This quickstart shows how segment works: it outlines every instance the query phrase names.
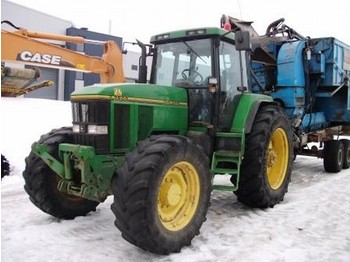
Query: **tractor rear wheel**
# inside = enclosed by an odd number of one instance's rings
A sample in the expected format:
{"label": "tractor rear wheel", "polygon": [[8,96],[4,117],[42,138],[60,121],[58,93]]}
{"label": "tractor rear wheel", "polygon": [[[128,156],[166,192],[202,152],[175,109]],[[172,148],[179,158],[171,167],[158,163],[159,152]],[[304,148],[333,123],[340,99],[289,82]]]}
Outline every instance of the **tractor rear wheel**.
{"label": "tractor rear wheel", "polygon": [[261,108],[256,115],[251,131],[246,137],[246,142],[244,158],[241,166],[239,186],[235,193],[239,201],[248,206],[263,208],[271,207],[283,200],[284,196],[287,191],[290,180],[293,154],[292,150],[291,127],[288,118],[282,109],[273,105]]}
{"label": "tractor rear wheel", "polygon": [[[80,197],[69,195],[59,191],[57,187],[60,177],[50,169],[44,161],[38,156],[32,152],[25,160],[26,164],[23,174],[25,181],[24,189],[28,194],[31,202],[44,212],[58,218],[72,219],[78,216],[83,216],[91,211],[95,211],[99,202],[92,201]],[[38,143],[47,145],[49,154],[58,159],[58,147],[60,143],[68,143],[72,142],[72,130],[68,127],[63,127],[65,128],[56,129],[41,137]]]}
{"label": "tractor rear wheel", "polygon": [[325,171],[328,172],[332,173],[336,173],[340,172],[343,166],[345,153],[344,152],[344,145],[341,141],[337,140],[331,140],[325,142],[324,148],[323,150],[324,158],[323,162]]}
{"label": "tractor rear wheel", "polygon": [[122,233],[123,238],[142,249],[159,254],[168,254],[172,252],[179,252],[183,246],[190,245],[192,239],[199,234],[200,227],[206,218],[211,191],[211,178],[208,159],[204,153],[186,137],[170,135],[162,135],[151,137],[139,143],[135,149],[127,155],[123,166],[117,170],[112,182],[112,189],[114,196],[114,202],[111,207],[116,217],[115,225]]}

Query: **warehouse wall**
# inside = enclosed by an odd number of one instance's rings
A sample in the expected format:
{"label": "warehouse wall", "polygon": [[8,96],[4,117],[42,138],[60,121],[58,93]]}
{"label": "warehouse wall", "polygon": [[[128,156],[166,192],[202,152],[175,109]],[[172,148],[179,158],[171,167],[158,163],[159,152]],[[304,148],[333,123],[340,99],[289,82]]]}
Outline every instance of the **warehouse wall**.
{"label": "warehouse wall", "polygon": [[[43,31],[52,33],[57,34],[65,34],[66,28],[73,27],[73,22],[69,21],[38,11],[33,8],[33,9],[18,4],[5,0],[1,0],[1,21],[8,20],[18,27],[28,28],[32,31]],[[3,29],[9,30],[14,29],[6,25],[2,25]]]}

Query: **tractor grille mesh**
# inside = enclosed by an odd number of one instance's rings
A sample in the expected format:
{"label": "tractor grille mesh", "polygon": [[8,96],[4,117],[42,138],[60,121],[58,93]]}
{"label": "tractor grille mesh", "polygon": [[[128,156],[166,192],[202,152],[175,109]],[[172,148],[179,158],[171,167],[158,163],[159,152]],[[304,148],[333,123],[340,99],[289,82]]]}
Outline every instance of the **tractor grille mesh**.
{"label": "tractor grille mesh", "polygon": [[139,125],[138,136],[138,140],[142,140],[149,136],[150,133],[153,125],[153,107],[149,106],[139,106]]}
{"label": "tractor grille mesh", "polygon": [[97,154],[109,153],[109,134],[87,134],[88,125],[104,125],[108,126],[108,131],[110,132],[109,120],[110,118],[110,107],[109,101],[93,100],[91,101],[86,101],[72,102],[73,122],[74,125],[79,125],[79,133],[74,133],[74,143],[77,144],[89,146],[93,146],[95,149]]}
{"label": "tractor grille mesh", "polygon": [[130,145],[130,114],[130,106],[128,105],[124,105],[116,104],[114,107],[115,117],[114,115],[115,121],[114,120],[115,126],[115,134],[114,147],[117,148],[128,148]]}

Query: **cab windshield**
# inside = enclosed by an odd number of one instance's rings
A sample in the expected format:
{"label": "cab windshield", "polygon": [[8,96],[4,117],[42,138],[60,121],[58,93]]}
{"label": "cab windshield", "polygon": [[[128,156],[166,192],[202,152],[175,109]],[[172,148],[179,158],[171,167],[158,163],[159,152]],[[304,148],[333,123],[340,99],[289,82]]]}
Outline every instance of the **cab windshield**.
{"label": "cab windshield", "polygon": [[211,50],[211,43],[210,39],[204,39],[200,40],[184,41],[173,43],[168,43],[157,46],[156,61],[154,75],[154,84],[164,85],[186,87],[191,88],[204,87],[208,87],[208,78],[212,75]]}

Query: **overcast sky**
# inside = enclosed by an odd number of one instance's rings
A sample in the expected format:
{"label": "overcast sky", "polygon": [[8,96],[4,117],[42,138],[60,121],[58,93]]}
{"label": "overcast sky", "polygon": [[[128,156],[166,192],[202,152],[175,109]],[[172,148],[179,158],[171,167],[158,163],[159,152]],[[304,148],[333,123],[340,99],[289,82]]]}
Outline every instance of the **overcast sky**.
{"label": "overcast sky", "polygon": [[254,26],[259,34],[263,34],[270,23],[282,17],[286,19],[285,23],[304,36],[319,37],[332,36],[350,45],[350,36],[349,19],[350,1],[346,0],[233,0],[147,0],[101,0],[97,1],[81,0],[58,0],[54,1],[44,0],[9,0],[14,2],[72,22],[77,27],[86,27],[93,31],[121,36],[124,41],[132,41],[137,38],[144,42],[149,42],[150,36],[156,34],[172,30],[208,26],[218,26],[222,13],[247,21],[254,21]]}

